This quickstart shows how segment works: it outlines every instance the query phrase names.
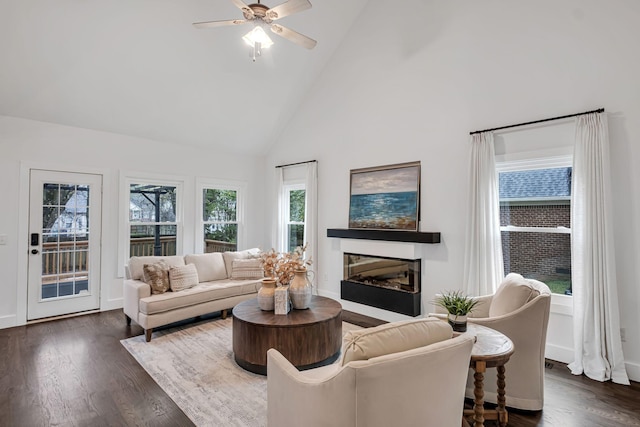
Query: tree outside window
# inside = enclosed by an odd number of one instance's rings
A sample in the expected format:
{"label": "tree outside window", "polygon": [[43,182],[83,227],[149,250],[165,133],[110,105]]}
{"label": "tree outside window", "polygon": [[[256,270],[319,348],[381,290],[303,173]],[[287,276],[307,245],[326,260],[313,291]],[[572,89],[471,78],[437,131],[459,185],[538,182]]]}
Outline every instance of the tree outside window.
{"label": "tree outside window", "polygon": [[285,220],[286,220],[287,239],[288,245],[287,250],[290,252],[294,250],[297,246],[304,246],[305,214],[305,200],[306,192],[303,185],[296,185],[285,188],[287,205]]}
{"label": "tree outside window", "polygon": [[203,191],[203,220],[204,252],[218,252],[233,251],[237,250],[238,234],[238,190],[206,188]]}

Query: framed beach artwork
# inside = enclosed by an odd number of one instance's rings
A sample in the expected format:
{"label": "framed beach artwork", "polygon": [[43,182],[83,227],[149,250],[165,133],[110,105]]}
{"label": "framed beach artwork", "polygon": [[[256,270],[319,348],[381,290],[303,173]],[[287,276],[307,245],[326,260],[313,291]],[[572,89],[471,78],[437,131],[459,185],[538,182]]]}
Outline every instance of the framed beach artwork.
{"label": "framed beach artwork", "polygon": [[395,230],[418,231],[419,216],[420,172],[420,161],[400,164],[351,170],[350,191],[349,228],[360,229]]}

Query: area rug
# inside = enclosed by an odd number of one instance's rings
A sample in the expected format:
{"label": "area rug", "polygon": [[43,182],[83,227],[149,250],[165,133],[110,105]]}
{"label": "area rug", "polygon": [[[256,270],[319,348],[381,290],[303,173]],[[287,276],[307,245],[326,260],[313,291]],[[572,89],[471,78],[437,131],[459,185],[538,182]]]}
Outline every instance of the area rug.
{"label": "area rug", "polygon": [[[216,426],[257,427],[266,426],[267,403],[266,398],[267,386],[266,377],[248,372],[238,366],[233,358],[232,345],[232,318],[216,319],[155,332],[152,340],[147,343],[143,335],[122,340],[122,344],[185,414],[198,426]],[[343,322],[343,333],[351,329],[358,329],[360,327]]]}

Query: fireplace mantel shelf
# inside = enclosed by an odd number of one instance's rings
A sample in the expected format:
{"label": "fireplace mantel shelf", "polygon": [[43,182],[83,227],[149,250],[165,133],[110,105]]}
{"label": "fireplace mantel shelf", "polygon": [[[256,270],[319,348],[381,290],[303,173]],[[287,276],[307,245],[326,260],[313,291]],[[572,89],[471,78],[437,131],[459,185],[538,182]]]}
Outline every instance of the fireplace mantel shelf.
{"label": "fireplace mantel shelf", "polygon": [[391,230],[350,229],[327,229],[327,237],[355,239],[376,240],[399,242],[407,242],[431,244],[440,243],[440,232],[422,232]]}

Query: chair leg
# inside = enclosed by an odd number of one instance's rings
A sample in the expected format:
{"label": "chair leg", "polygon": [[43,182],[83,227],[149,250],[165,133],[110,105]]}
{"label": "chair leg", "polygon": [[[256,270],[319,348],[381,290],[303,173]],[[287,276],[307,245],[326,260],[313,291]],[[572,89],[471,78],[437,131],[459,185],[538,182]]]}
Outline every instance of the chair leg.
{"label": "chair leg", "polygon": [[223,309],[221,312],[221,315],[222,319],[226,319],[227,317],[228,311],[227,309]]}
{"label": "chair leg", "polygon": [[146,342],[150,342],[151,341],[152,333],[152,328],[150,328],[145,330],[145,336]]}
{"label": "chair leg", "polygon": [[131,324],[131,318],[127,315],[125,313],[126,322],[127,326],[130,326]]}

